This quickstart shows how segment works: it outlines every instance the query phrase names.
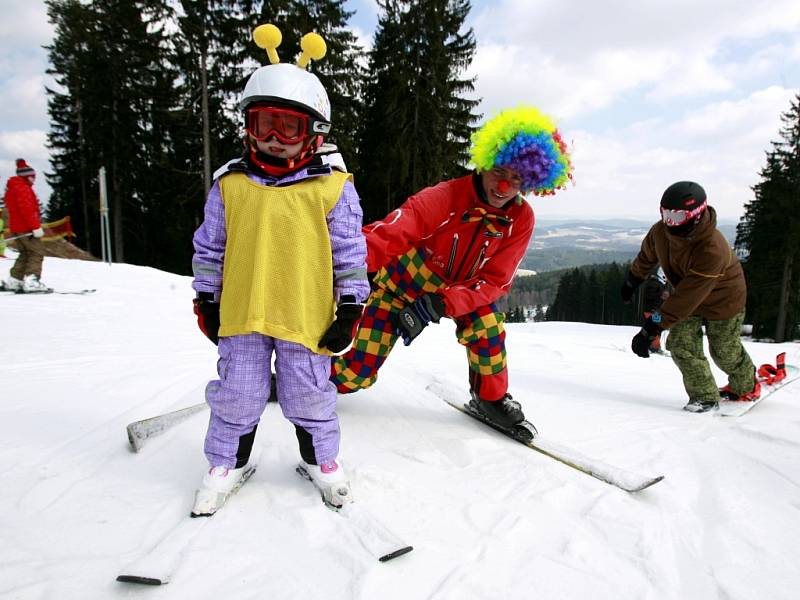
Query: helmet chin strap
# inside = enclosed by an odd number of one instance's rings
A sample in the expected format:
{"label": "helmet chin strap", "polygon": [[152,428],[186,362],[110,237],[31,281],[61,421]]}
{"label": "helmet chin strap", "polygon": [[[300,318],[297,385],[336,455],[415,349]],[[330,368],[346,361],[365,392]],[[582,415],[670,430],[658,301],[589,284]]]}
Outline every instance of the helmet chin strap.
{"label": "helmet chin strap", "polygon": [[297,157],[288,159],[277,158],[260,151],[255,143],[248,137],[248,142],[250,158],[258,167],[271,176],[280,177],[300,168],[312,160],[317,149],[321,142],[321,136],[315,136],[306,144]]}

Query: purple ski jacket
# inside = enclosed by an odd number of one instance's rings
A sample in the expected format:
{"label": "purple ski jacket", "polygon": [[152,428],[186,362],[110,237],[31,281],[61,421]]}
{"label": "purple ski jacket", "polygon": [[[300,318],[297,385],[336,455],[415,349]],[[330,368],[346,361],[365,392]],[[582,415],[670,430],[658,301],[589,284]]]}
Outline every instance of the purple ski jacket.
{"label": "purple ski jacket", "polygon": [[[334,296],[338,302],[341,297],[347,295],[355,296],[357,302],[364,302],[370,293],[366,267],[366,243],[361,231],[363,215],[358,195],[353,184],[347,181],[337,203],[327,216],[327,221],[333,259],[334,281]],[[222,273],[227,236],[224,210],[218,178],[228,172],[227,166],[237,161],[232,161],[215,173],[215,180],[209,192],[204,209],[204,221],[194,234],[193,241],[195,251],[192,262],[194,278],[192,286],[195,291],[213,293],[216,300],[220,298],[222,283]],[[307,167],[281,178],[275,178],[250,171],[244,172],[248,177],[259,184],[269,186],[290,184],[312,177],[330,174],[332,166],[325,164],[320,166]]]}

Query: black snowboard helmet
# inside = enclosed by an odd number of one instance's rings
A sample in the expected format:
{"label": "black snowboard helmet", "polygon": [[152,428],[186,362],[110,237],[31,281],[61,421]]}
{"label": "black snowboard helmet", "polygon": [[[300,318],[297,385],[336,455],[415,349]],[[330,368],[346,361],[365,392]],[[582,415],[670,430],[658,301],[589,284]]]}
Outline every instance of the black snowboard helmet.
{"label": "black snowboard helmet", "polygon": [[707,207],[707,200],[705,191],[699,184],[689,181],[679,181],[669,186],[663,193],[660,204],[661,217],[666,226],[669,233],[683,237],[690,235],[701,219]]}

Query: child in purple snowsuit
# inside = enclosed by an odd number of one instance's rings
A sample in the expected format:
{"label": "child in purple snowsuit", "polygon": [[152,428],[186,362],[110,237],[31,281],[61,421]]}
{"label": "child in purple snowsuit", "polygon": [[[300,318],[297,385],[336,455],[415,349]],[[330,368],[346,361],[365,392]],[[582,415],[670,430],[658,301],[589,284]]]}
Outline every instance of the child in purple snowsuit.
{"label": "child in purple snowsuit", "polygon": [[336,508],[350,500],[349,485],[338,460],[340,434],[336,406],[336,389],[328,379],[331,355],[345,349],[350,343],[369,289],[366,271],[366,246],[361,230],[363,215],[355,188],[336,149],[322,141],[330,129],[330,107],[327,95],[319,80],[302,66],[278,63],[273,43],[261,26],[253,36],[262,48],[272,45],[271,64],[257,69],[248,81],[239,107],[244,111],[247,132],[244,155],[219,169],[206,201],[204,221],[195,234],[193,264],[196,313],[201,330],[219,346],[218,379],[210,382],[205,391],[211,414],[204,449],[211,467],[198,490],[192,516],[212,515],[255,468],[249,461],[256,430],[270,394],[271,360],[274,351],[278,402],[285,417],[295,425],[302,461],[299,468],[321,489],[325,501]]}

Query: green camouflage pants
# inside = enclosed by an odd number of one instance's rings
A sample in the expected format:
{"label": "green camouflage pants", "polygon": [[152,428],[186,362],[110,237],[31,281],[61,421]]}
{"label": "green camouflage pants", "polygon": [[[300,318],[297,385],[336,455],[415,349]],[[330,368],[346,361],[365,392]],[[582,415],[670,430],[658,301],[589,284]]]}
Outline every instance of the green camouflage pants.
{"label": "green camouflage pants", "polygon": [[728,383],[734,393],[741,394],[751,391],[754,384],[755,369],[754,364],[741,343],[740,335],[744,316],[743,312],[730,319],[710,321],[698,316],[692,316],[674,325],[669,331],[666,347],[682,374],[684,386],[690,399],[705,401],[719,401],[718,389],[703,349],[703,326],[705,326],[711,357],[716,365],[728,375]]}

